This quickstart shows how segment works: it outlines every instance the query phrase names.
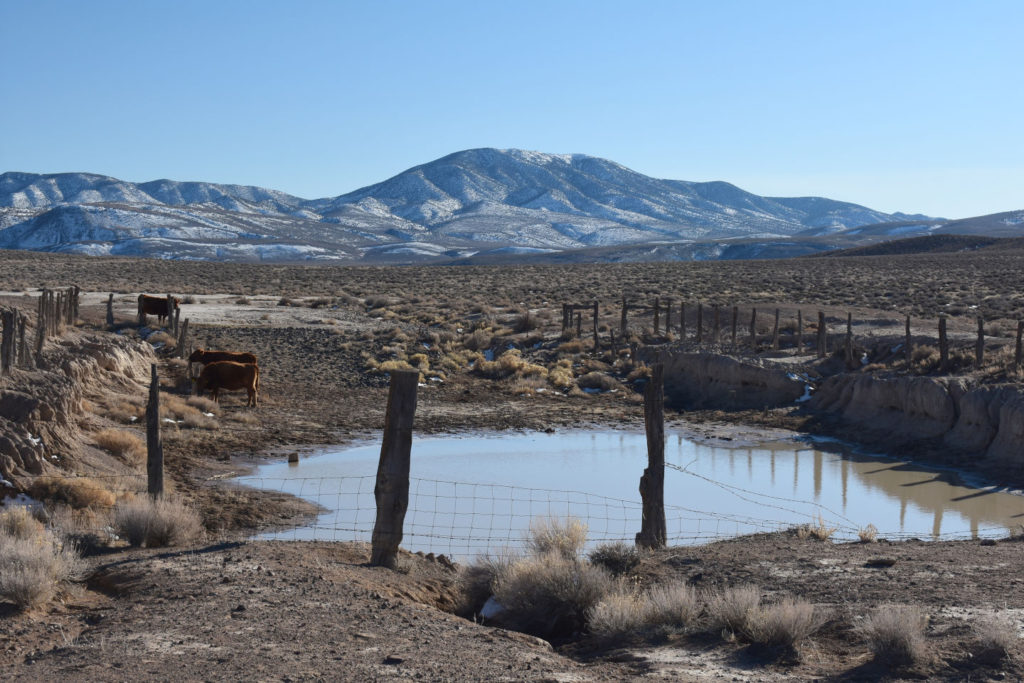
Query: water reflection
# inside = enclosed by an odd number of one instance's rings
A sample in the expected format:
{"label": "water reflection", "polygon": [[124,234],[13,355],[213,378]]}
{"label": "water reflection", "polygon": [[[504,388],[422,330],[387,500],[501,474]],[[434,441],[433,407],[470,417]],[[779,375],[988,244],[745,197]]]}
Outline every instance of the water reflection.
{"label": "water reflection", "polygon": [[[694,543],[727,535],[756,532],[817,520],[819,515],[849,538],[871,522],[883,537],[912,536],[927,538],[1003,535],[1024,516],[1024,497],[998,490],[966,487],[951,473],[930,471],[891,460],[845,452],[831,445],[810,447],[802,442],[773,443],[757,447],[729,448],[696,444],[679,435],[666,440],[666,514],[672,543]],[[588,519],[595,540],[632,539],[640,524],[638,482],[646,462],[646,439],[640,432],[599,432],[509,434],[418,439],[413,442],[412,482],[405,548],[441,551],[439,541],[483,551],[520,539],[532,515],[573,515]],[[285,538],[368,539],[374,518],[373,481],[380,444],[371,444],[305,459],[299,463],[265,465],[241,482],[307,497],[329,509],[312,528],[284,533]]]}

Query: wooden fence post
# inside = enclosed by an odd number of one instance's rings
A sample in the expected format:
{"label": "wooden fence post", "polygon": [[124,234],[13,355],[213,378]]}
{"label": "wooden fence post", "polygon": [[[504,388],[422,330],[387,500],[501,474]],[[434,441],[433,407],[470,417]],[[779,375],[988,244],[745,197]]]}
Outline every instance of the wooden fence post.
{"label": "wooden fence post", "polygon": [[757,309],[752,307],[750,325],[749,329],[751,346],[753,352],[756,353],[758,349],[756,327]]}
{"label": "wooden fence post", "polygon": [[144,309],[143,302],[143,294],[140,294],[138,298],[138,316],[137,320],[138,326],[142,327],[146,326],[147,322],[147,317]]}
{"label": "wooden fence post", "polygon": [[74,325],[78,323],[80,308],[80,294],[81,290],[79,286],[75,285],[72,288],[73,292],[72,301],[72,317],[71,324]]}
{"label": "wooden fence post", "polygon": [[0,327],[2,327],[2,337],[0,337],[0,373],[6,374],[10,371],[15,337],[14,322],[15,315],[13,310],[4,310],[0,312]]}
{"label": "wooden fence post", "polygon": [[713,305],[713,324],[712,341],[714,344],[718,344],[720,340],[720,307],[717,303]]}
{"label": "wooden fence post", "polygon": [[775,311],[773,333],[772,349],[777,351],[780,347],[780,328],[779,324],[780,318],[780,309],[776,307]]}
{"label": "wooden fence post", "polygon": [[598,326],[599,312],[599,305],[596,299],[593,303],[593,337],[594,349],[596,352],[599,348]]}
{"label": "wooden fence post", "polygon": [[738,312],[738,306],[733,305],[732,309],[731,330],[731,344],[735,349],[737,342],[737,334]]}
{"label": "wooden fence post", "polygon": [[847,328],[845,342],[845,348],[844,353],[846,365],[848,369],[853,369],[853,356],[852,333],[852,313],[848,313]]}
{"label": "wooden fence post", "polygon": [[912,354],[913,350],[912,346],[911,327],[911,318],[909,314],[906,316],[905,329],[905,361],[908,366],[910,366],[912,362]]}
{"label": "wooden fence post", "polygon": [[28,348],[26,337],[27,317],[23,314],[19,314],[19,356],[18,361],[21,366],[26,367],[31,365],[31,355]]}
{"label": "wooden fence post", "polygon": [[1024,319],[1018,321],[1016,337],[1015,358],[1015,366],[1018,371],[1022,368],[1022,342],[1024,342]]}
{"label": "wooden fence post", "polygon": [[106,323],[108,330],[112,330],[114,327],[113,302],[114,294],[110,293],[108,297],[106,308]]}
{"label": "wooden fence post", "polygon": [[403,523],[408,506],[412,432],[417,399],[419,372],[395,371],[391,376],[384,431],[374,492],[376,504],[376,518],[372,536],[371,565],[392,568],[396,566],[398,548],[403,536]]}
{"label": "wooden fence post", "polygon": [[672,300],[666,300],[665,321],[665,331],[666,335],[670,333],[671,329],[672,313]]}
{"label": "wooden fence post", "polygon": [[797,314],[797,322],[796,341],[797,355],[800,355],[803,351],[803,331],[802,310],[798,309]]}
{"label": "wooden fence post", "polygon": [[680,337],[682,341],[685,341],[686,335],[686,310],[685,301],[681,301],[680,306]]}
{"label": "wooden fence post", "polygon": [[177,340],[178,358],[185,359],[189,357],[188,340],[189,320],[187,317],[181,326],[181,330]]}
{"label": "wooden fence post", "polygon": [[940,316],[938,326],[940,358],[940,369],[944,370],[948,367],[949,357],[949,350],[947,332],[947,321],[945,316]]}
{"label": "wooden fence post", "polygon": [[695,336],[695,340],[699,345],[703,340],[703,304],[698,301],[697,308],[696,331]]}
{"label": "wooden fence post", "polygon": [[624,341],[627,335],[628,317],[628,303],[624,294],[622,298],[622,303],[620,323],[620,335]]}
{"label": "wooden fence post", "polygon": [[166,296],[165,308],[166,318],[166,326],[171,329],[172,335],[174,332],[173,323],[174,325],[174,316],[173,299],[172,295],[168,293]]}
{"label": "wooden fence post", "polygon": [[[582,313],[580,312],[575,313],[576,317],[576,338],[581,338],[582,334]],[[575,307],[572,308],[575,310]]]}
{"label": "wooden fence post", "polygon": [[655,297],[653,307],[653,321],[654,335],[658,336],[660,327],[660,299],[657,297]]}
{"label": "wooden fence post", "polygon": [[663,389],[664,365],[659,363],[652,366],[652,373],[644,392],[644,411],[648,453],[648,466],[641,477],[639,489],[642,499],[643,516],[641,530],[636,536],[635,542],[637,546],[648,548],[663,548],[667,542],[667,528],[664,507],[664,394]]}
{"label": "wooden fence post", "polygon": [[980,315],[977,319],[977,329],[976,356],[975,365],[976,369],[980,369],[984,362],[985,341],[984,322],[983,318]]}
{"label": "wooden fence post", "polygon": [[148,493],[152,498],[157,499],[163,496],[164,490],[163,474],[164,474],[162,445],[160,433],[159,394],[159,379],[155,362],[151,367],[151,383],[146,411],[147,441],[147,467]]}
{"label": "wooden fence post", "polygon": [[817,358],[824,358],[827,354],[827,334],[825,320],[825,316],[823,311],[818,311],[817,346]]}
{"label": "wooden fence post", "polygon": [[[180,308],[174,308],[173,310],[172,319],[173,323],[172,328],[172,335],[176,337],[180,334],[180,316],[181,312]],[[528,309],[526,316],[529,317]]]}

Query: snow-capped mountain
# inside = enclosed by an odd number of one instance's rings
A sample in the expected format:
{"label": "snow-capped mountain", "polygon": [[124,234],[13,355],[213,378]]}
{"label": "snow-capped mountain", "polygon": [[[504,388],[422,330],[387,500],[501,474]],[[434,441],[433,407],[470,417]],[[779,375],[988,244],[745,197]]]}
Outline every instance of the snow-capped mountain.
{"label": "snow-capped mountain", "polygon": [[854,204],[816,197],[786,198],[756,196],[726,182],[701,183],[651,178],[607,160],[579,154],[562,155],[516,150],[474,149],[456,153],[406,171],[380,183],[335,197],[309,200],[258,187],[164,180],[136,183],[88,173],[36,174],[11,172],[0,175],[0,248],[228,260],[331,260],[384,262],[458,259],[480,254],[499,256],[652,244],[684,244],[708,240],[787,240],[791,235],[819,236],[891,221],[930,224],[927,216],[890,215]]}

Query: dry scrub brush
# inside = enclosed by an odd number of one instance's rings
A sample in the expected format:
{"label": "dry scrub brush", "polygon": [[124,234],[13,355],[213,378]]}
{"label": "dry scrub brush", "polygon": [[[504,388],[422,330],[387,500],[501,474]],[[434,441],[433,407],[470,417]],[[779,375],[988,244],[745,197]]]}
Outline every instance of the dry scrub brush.
{"label": "dry scrub brush", "polygon": [[153,499],[146,497],[124,502],[115,509],[113,525],[117,533],[133,546],[157,547],[183,545],[197,540],[201,537],[203,529],[199,515],[193,510],[180,501],[168,498]]}
{"label": "dry scrub brush", "polygon": [[698,620],[702,611],[702,603],[698,592],[686,583],[678,582],[656,586],[641,593],[621,584],[617,590],[607,595],[593,609],[589,615],[589,628],[593,634],[604,637],[613,637],[650,630],[667,630],[678,631],[692,627]]}
{"label": "dry scrub brush", "polygon": [[914,605],[884,605],[878,607],[864,619],[858,630],[880,662],[898,665],[917,663],[924,659],[926,651],[924,631],[927,620],[920,608]]}
{"label": "dry scrub brush", "polygon": [[117,497],[103,483],[88,477],[58,477],[44,476],[36,479],[29,488],[29,494],[37,500],[44,500],[65,503],[76,509],[91,508],[108,508],[113,506]]}
{"label": "dry scrub brush", "polygon": [[26,609],[43,604],[53,597],[62,582],[76,578],[79,570],[79,558],[74,548],[69,544],[65,544],[54,534],[37,523],[31,524],[25,512],[8,511],[0,514],[0,599],[10,602],[20,609]]}
{"label": "dry scrub brush", "polygon": [[538,517],[531,520],[529,531],[526,541],[526,547],[532,553],[539,556],[551,553],[556,553],[568,559],[577,559],[586,541],[588,529],[586,524],[577,518],[570,517],[562,519],[549,517]]}
{"label": "dry scrub brush", "polygon": [[1019,640],[1018,629],[1011,619],[1004,615],[990,615],[976,620],[973,625],[974,634],[981,650],[979,655],[990,660],[1000,661],[1010,655]]}
{"label": "dry scrub brush", "polygon": [[146,456],[146,446],[142,439],[135,433],[120,429],[105,429],[93,435],[95,442],[102,448],[132,464],[137,464],[143,462]]}

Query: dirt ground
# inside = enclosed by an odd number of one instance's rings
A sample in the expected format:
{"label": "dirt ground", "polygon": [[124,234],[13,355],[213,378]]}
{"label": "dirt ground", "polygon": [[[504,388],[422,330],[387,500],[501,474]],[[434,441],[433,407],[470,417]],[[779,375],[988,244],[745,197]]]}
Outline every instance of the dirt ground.
{"label": "dirt ground", "polygon": [[[310,506],[278,494],[240,491],[220,484],[259,460],[377,436],[383,426],[388,379],[369,365],[389,358],[400,334],[406,349],[428,342],[432,331],[474,325],[484,318],[507,328],[522,310],[517,300],[473,312],[482,282],[468,277],[480,270],[445,270],[443,277],[468,276],[443,307],[430,279],[419,285],[410,270],[400,269],[398,288],[381,269],[360,269],[351,283],[331,285],[327,303],[300,294],[311,276],[300,269],[238,270],[251,279],[217,290],[217,281],[189,287],[191,265],[156,264],[150,273],[132,260],[117,276],[156,292],[196,293],[182,308],[192,327],[195,347],[246,349],[261,357],[261,406],[246,410],[242,393],[227,394],[217,428],[167,430],[164,443],[169,483],[204,515],[207,541],[182,549],[101,548],[86,557],[86,576],[56,602],[26,614],[0,603],[0,671],[10,680],[394,680],[718,680],[1017,680],[1024,676],[1019,651],[998,662],[982,657],[971,631],[972,618],[997,612],[1024,626],[1024,597],[1019,570],[1024,544],[1014,541],[987,542],[832,544],[783,533],[662,551],[646,556],[629,580],[644,586],[679,577],[700,588],[755,583],[769,596],[798,595],[829,611],[830,621],[791,659],[705,633],[675,634],[609,643],[583,636],[556,644],[450,615],[455,600],[454,571],[447,559],[406,555],[398,572],[368,566],[368,549],[358,544],[246,541],[254,531],[293,523],[312,513]],[[415,429],[421,434],[503,429],[539,430],[598,425],[643,428],[639,395],[627,388],[603,393],[518,391],[511,382],[487,380],[467,372],[449,372],[421,387]],[[896,670],[874,660],[854,628],[872,608],[893,602],[921,605],[928,615],[926,662]],[[808,428],[808,417],[790,411],[706,412],[668,417],[696,438],[771,439],[782,429]],[[94,271],[71,259],[76,280],[86,288],[80,316],[85,327],[102,328],[107,287],[100,263]],[[19,285],[66,284],[45,258],[33,254],[24,270],[0,276],[4,304],[27,300]],[[182,367],[165,354],[160,360],[165,392],[188,394]],[[125,333],[134,335],[135,292],[115,294],[115,314]],[[91,430],[118,423],[100,409],[80,419]],[[380,307],[366,302],[375,276],[392,298]],[[530,291],[534,301],[556,300],[557,278]],[[873,329],[878,334],[901,334],[888,311]],[[417,287],[432,299],[429,307],[406,303]],[[548,319],[539,334],[558,337],[557,321]],[[966,319],[950,326],[968,338],[973,321]],[[881,319],[884,314],[865,305],[860,320]],[[746,292],[769,285],[752,275]],[[100,405],[104,388],[97,387],[89,399]],[[274,278],[289,297],[272,294]],[[998,311],[1017,309],[1016,297]],[[890,278],[885,287],[906,291]],[[987,288],[1003,284],[986,276]]]}

